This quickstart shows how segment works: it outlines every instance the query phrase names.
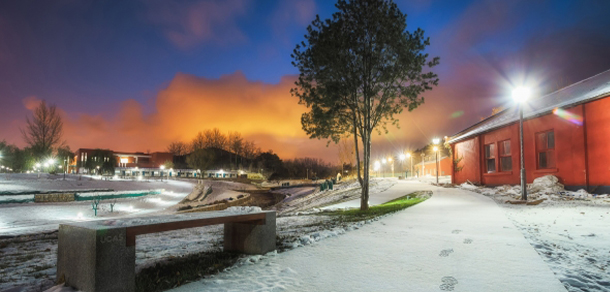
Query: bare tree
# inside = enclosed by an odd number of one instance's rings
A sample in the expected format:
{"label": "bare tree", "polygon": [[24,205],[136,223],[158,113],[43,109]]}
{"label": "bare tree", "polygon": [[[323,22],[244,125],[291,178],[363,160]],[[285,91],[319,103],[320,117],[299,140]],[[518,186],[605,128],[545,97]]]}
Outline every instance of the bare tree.
{"label": "bare tree", "polygon": [[35,107],[32,119],[26,116],[26,128],[21,130],[24,139],[37,156],[51,155],[54,147],[62,145],[61,139],[63,134],[63,123],[55,105],[47,106],[46,102],[43,100],[38,107]]}
{"label": "bare tree", "polygon": [[168,151],[169,152],[177,156],[187,155],[190,151],[189,150],[190,146],[185,143],[180,141],[176,142],[171,142],[167,149]]}
{"label": "bare tree", "polygon": [[229,132],[228,139],[228,146],[229,150],[235,154],[235,165],[238,166],[238,159],[239,157],[242,153],[244,141],[239,132]]}
{"label": "bare tree", "polygon": [[208,147],[207,144],[207,139],[205,135],[201,132],[199,132],[196,137],[192,140],[191,145],[191,149],[194,153],[194,151]]}
{"label": "bare tree", "polygon": [[215,148],[226,150],[228,150],[227,147],[228,143],[227,142],[227,137],[223,134],[222,134],[218,128],[215,128],[211,130],[206,130],[203,134],[205,138],[205,146],[206,148],[210,147]]}

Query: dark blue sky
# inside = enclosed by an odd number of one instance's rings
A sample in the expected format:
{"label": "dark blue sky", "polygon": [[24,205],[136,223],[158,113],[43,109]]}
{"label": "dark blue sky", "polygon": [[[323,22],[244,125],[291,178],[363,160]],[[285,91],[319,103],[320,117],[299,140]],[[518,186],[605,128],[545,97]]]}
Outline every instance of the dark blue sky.
{"label": "dark blue sky", "polygon": [[[23,144],[18,132],[31,103],[43,99],[55,104],[65,112],[67,126],[66,138],[71,148],[88,147],[130,148],[128,144],[108,143],[107,134],[123,133],[125,113],[134,107],[140,120],[130,123],[143,124],[142,131],[178,131],[181,135],[167,136],[149,142],[152,150],[160,150],[172,139],[188,140],[198,131],[214,125],[225,131],[241,131],[265,148],[271,148],[287,156],[319,154],[303,150],[299,145],[307,142],[298,124],[298,113],[286,118],[297,127],[285,136],[265,129],[256,130],[236,124],[230,128],[201,119],[184,131],[179,125],[170,128],[160,105],[162,92],[180,99],[180,93],[171,92],[172,84],[178,84],[182,75],[196,78],[193,84],[206,83],[230,88],[238,96],[234,99],[265,98],[267,88],[282,88],[272,99],[292,99],[287,91],[296,70],[291,64],[290,54],[296,43],[302,41],[308,25],[317,13],[325,19],[335,11],[334,1],[250,1],[244,0],[204,1],[0,1],[0,123],[7,125],[0,133],[0,138],[19,145]],[[441,57],[441,65],[435,68],[441,79],[441,85],[426,96],[426,104],[411,114],[401,116],[401,129],[378,139],[378,150],[387,151],[420,146],[434,136],[450,135],[488,115],[491,109],[506,102],[507,84],[519,82],[520,75],[537,85],[539,94],[547,93],[610,68],[610,1],[439,1],[395,1],[408,16],[407,21],[410,31],[420,26],[431,38],[430,55]],[[185,98],[204,100],[219,92],[204,87],[186,91]],[[245,115],[238,117],[227,115],[213,117],[215,121],[240,119],[245,124],[256,118]],[[103,143],[83,134],[92,127],[99,129]],[[230,83],[241,78],[249,87],[240,88]],[[290,138],[296,138],[300,143],[283,145]],[[330,154],[318,155],[332,160],[335,150]],[[286,147],[295,149],[282,151]]]}

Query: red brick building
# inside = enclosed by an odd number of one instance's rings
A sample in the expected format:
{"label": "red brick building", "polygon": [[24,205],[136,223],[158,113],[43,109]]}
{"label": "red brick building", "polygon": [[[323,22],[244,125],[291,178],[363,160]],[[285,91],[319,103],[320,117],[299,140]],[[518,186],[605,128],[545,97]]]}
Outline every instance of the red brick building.
{"label": "red brick building", "polygon": [[[524,107],[524,154],[527,183],[531,183],[535,178],[550,174],[557,176],[567,189],[576,189],[583,188],[593,193],[606,193],[610,191],[610,123],[610,70],[542,97],[531,99]],[[452,169],[452,183],[459,184],[468,181],[492,186],[507,184],[517,185],[520,181],[519,121],[518,106],[513,106],[464,130],[449,138],[448,143],[452,146],[453,161],[459,161]]]}
{"label": "red brick building", "polygon": [[[414,166],[415,173],[419,176],[436,176],[437,170],[437,163],[436,159],[434,155],[425,157],[423,161]],[[438,158],[439,172],[439,176],[445,176],[451,174],[452,163],[450,157],[445,156]]]}

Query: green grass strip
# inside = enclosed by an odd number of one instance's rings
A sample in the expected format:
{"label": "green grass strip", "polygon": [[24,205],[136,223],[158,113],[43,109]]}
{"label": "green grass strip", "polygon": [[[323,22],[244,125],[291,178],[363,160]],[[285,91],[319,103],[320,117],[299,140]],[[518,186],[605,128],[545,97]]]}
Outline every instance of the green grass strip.
{"label": "green grass strip", "polygon": [[349,222],[367,220],[387,214],[399,211],[425,201],[427,197],[420,197],[418,196],[424,193],[416,192],[379,205],[371,206],[368,210],[364,211],[357,209],[330,211],[318,213],[321,215],[339,216],[342,221]]}

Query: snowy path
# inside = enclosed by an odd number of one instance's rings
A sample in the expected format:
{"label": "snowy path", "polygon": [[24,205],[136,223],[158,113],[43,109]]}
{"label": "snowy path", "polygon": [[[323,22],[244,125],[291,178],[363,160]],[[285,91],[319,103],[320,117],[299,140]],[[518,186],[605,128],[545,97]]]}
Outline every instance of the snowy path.
{"label": "snowy path", "polygon": [[[534,291],[567,291],[516,227],[509,221],[494,201],[481,195],[457,189],[443,189],[420,184],[421,189],[434,189],[434,196],[425,202],[338,237],[331,238],[312,245],[286,252],[255,263],[245,265],[213,277],[179,287],[171,291],[181,292],[200,291],[265,291],[276,290],[299,291]],[[405,195],[418,185],[401,184],[394,185],[392,191],[403,191]]]}
{"label": "snowy path", "polygon": [[[376,193],[370,193],[369,200],[369,204],[370,206],[382,204],[395,199],[417,191],[429,190],[433,190],[435,188],[433,186],[421,183],[417,181],[403,180],[396,180],[398,187],[395,186],[386,190],[382,192]],[[327,206],[320,209],[350,208],[360,208],[360,199],[356,199],[338,204]]]}

